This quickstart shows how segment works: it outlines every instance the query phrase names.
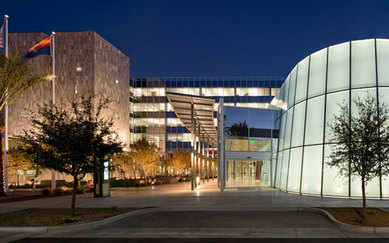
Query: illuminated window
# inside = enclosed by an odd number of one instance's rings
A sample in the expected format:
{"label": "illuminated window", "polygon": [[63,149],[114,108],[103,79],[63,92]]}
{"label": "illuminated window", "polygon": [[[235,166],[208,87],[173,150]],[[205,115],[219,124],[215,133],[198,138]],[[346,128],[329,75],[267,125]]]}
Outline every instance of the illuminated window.
{"label": "illuminated window", "polygon": [[165,96],[165,88],[135,88],[134,91],[134,96]]}
{"label": "illuminated window", "polygon": [[249,88],[237,88],[237,96],[269,96],[269,88],[258,88],[253,87]]}
{"label": "illuminated window", "polygon": [[168,134],[168,141],[175,141],[186,142],[190,142],[191,140],[191,134],[189,133],[170,133],[172,134]]}
{"label": "illuminated window", "polygon": [[235,106],[235,103],[224,103],[224,106]]}
{"label": "illuminated window", "polygon": [[234,96],[234,89],[232,88],[203,88],[202,91],[203,95],[206,96]]}
{"label": "illuminated window", "polygon": [[[265,109],[269,106],[269,103],[260,103],[254,102],[252,103],[236,103],[236,106],[239,107],[258,108]],[[229,103],[232,104],[233,104],[234,103]],[[232,106],[234,105],[230,105]]]}
{"label": "illuminated window", "polygon": [[134,141],[134,142],[141,139],[142,137],[142,133],[134,133],[134,139],[133,137]]}
{"label": "illuminated window", "polygon": [[271,96],[274,96],[278,93],[279,89],[280,88],[271,88]]}
{"label": "illuminated window", "polygon": [[167,125],[170,126],[182,126],[182,125],[181,121],[177,118],[167,118]]}
{"label": "illuminated window", "polygon": [[173,111],[172,107],[169,102],[167,105],[167,111]]}
{"label": "illuminated window", "polygon": [[135,103],[134,106],[134,111],[139,112],[150,112],[165,111],[165,103]]}
{"label": "illuminated window", "polygon": [[133,120],[135,121],[134,122],[135,126],[155,126],[160,127],[164,125],[164,118],[137,118]]}

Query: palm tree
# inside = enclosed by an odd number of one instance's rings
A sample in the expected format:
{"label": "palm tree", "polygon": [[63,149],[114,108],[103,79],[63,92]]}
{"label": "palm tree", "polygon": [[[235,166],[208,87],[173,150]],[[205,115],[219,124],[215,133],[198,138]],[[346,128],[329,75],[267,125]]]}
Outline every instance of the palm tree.
{"label": "palm tree", "polygon": [[247,137],[248,135],[248,126],[246,122],[247,121],[242,121],[244,122],[237,122],[232,124],[232,126],[227,128],[227,134],[228,136],[232,136]]}
{"label": "palm tree", "polygon": [[[0,57],[0,95],[1,93],[0,102],[0,133],[3,133],[5,129],[3,110],[22,94],[35,84],[44,80],[47,75],[42,74],[38,74],[32,70],[31,66],[26,63],[26,61],[16,54],[6,58],[3,54]],[[5,190],[4,171],[3,152],[3,148],[0,151],[0,195],[4,195]],[[2,139],[0,139],[0,148],[2,148]]]}

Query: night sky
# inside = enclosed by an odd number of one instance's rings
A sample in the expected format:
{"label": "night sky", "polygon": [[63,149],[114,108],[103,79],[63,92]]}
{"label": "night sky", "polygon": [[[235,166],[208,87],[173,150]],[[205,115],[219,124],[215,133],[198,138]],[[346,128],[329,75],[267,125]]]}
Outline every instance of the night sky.
{"label": "night sky", "polygon": [[286,76],[296,63],[308,55],[327,46],[351,40],[370,38],[389,38],[389,1],[341,1],[310,0],[306,1],[260,1],[238,0],[234,1],[220,0],[161,0],[149,1],[145,0],[113,1],[28,1],[6,0],[2,2],[0,14],[10,15],[9,26],[10,32],[44,32],[48,34],[52,31],[77,31],[94,30],[131,58],[131,76]]}

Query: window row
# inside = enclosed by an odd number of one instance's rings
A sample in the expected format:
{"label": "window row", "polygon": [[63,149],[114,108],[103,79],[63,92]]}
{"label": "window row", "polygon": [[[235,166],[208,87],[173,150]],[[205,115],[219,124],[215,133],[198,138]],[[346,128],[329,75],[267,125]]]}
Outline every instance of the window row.
{"label": "window row", "polygon": [[130,81],[130,86],[137,88],[148,88],[155,87],[162,88],[166,87],[168,88],[189,87],[193,88],[198,87],[255,87],[280,87],[283,82],[283,78],[279,77],[273,78],[266,78],[260,80],[256,78],[241,78],[237,77],[225,78],[200,78],[196,77],[190,78],[157,78],[135,78]]}
{"label": "window row", "polygon": [[161,134],[153,134],[137,133],[133,133],[132,136],[131,140],[132,142],[133,143],[143,138],[144,138],[148,141],[153,143],[160,147],[162,149],[164,149],[165,145],[165,135]]}
{"label": "window row", "polygon": [[[173,111],[172,107],[171,107],[170,103],[138,103],[133,103],[133,108],[130,109],[131,111],[136,112],[152,112],[165,111],[165,104],[166,104],[167,108],[166,112],[167,111]],[[251,108],[260,108],[264,109],[268,108],[269,104],[269,103],[256,102],[252,102],[242,103],[243,102],[231,103],[227,102],[223,104],[226,106],[246,107]],[[217,111],[217,103],[214,107],[214,110]]]}
{"label": "window row", "polygon": [[172,107],[171,107],[170,103],[134,103],[134,112],[152,112],[165,111],[165,105],[167,110],[166,111],[173,111]]}
{"label": "window row", "polygon": [[274,96],[278,92],[279,88],[264,88],[251,87],[247,88],[137,88],[133,89],[133,96],[137,97],[142,96],[165,96],[165,91],[168,92],[178,93],[190,95],[201,96]]}
{"label": "window row", "polygon": [[189,133],[172,133],[167,135],[168,136],[167,140],[170,141],[176,141],[187,142],[191,142],[191,134]]}
{"label": "window row", "polygon": [[166,118],[166,125],[165,122],[165,118],[135,118],[134,120],[133,118],[134,126],[175,126],[182,126],[182,125],[181,121],[177,118]]}

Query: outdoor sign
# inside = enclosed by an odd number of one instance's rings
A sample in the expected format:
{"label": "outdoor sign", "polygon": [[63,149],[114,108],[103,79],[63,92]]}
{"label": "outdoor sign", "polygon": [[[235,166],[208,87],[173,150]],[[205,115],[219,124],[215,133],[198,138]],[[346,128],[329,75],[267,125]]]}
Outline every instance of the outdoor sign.
{"label": "outdoor sign", "polygon": [[95,178],[95,191],[94,196],[97,197],[109,197],[110,195],[110,185],[109,168],[110,164],[109,161],[104,161],[101,167],[99,172],[94,176]]}

